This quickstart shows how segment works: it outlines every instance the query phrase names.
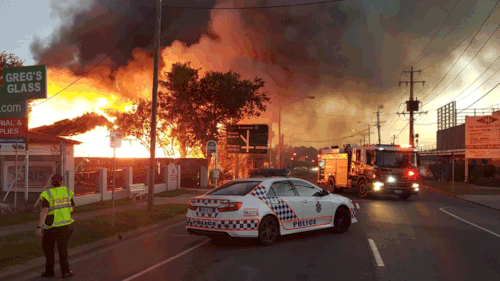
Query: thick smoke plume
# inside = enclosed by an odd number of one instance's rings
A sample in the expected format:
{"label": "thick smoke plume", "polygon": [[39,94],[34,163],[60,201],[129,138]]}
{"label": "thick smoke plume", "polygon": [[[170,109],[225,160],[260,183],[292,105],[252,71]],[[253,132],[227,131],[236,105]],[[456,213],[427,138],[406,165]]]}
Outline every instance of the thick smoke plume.
{"label": "thick smoke plume", "polygon": [[[162,31],[161,44],[163,48],[162,59],[163,71],[168,71],[169,64],[179,61],[193,61],[194,66],[217,71],[227,71],[231,69],[250,77],[259,76],[265,80],[269,92],[293,101],[311,94],[316,96],[316,108],[325,109],[325,114],[344,114],[345,118],[327,119],[323,128],[333,135],[344,131],[349,118],[371,114],[378,105],[393,100],[402,70],[406,70],[405,59],[415,59],[418,53],[408,53],[412,48],[424,45],[440,23],[436,18],[442,18],[452,6],[445,1],[423,0],[418,2],[389,0],[379,1],[344,1],[311,5],[301,5],[311,0],[271,1],[259,1],[171,0],[163,2]],[[52,5],[53,13],[63,21],[60,27],[50,38],[38,38],[30,45],[33,55],[38,64],[46,64],[50,67],[71,69],[76,75],[83,73],[108,54],[111,55],[102,63],[106,69],[88,76],[129,97],[137,96],[138,89],[130,81],[151,78],[156,0],[98,0],[72,3],[65,0],[53,0]],[[310,118],[304,122],[308,130],[320,130],[317,126],[319,117],[313,108],[300,113]],[[221,9],[239,7],[285,5],[297,6],[265,9]],[[134,72],[134,79],[119,78]],[[132,31],[151,14],[149,18],[131,35]],[[112,52],[116,45],[129,35],[127,39]],[[333,126],[334,122],[343,126]]]}

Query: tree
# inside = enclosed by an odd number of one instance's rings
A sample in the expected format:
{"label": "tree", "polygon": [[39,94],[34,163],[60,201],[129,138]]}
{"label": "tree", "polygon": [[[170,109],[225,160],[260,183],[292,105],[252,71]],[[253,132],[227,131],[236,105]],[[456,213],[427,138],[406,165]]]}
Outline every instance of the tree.
{"label": "tree", "polygon": [[197,70],[191,67],[189,63],[177,63],[172,66],[171,72],[165,74],[167,80],[159,82],[168,90],[159,92],[159,114],[166,121],[173,126],[172,135],[180,142],[182,147],[200,147],[204,155],[206,144],[209,140],[219,141],[225,126],[229,124],[235,124],[245,118],[257,116],[266,109],[265,103],[269,101],[268,93],[260,90],[264,87],[264,80],[256,77],[252,80],[241,80],[241,75],[231,70],[225,73],[210,71],[201,79]]}
{"label": "tree", "polygon": [[[133,102],[133,107],[128,111],[121,113],[116,111],[116,119],[113,123],[108,125],[108,129],[112,131],[122,132],[124,138],[128,137],[139,142],[142,145],[150,152],[151,136],[151,122],[152,102],[144,99],[138,99]],[[162,150],[165,155],[174,155],[175,153],[174,141],[168,135],[169,131],[168,124],[160,120],[157,122],[156,135],[156,143]]]}
{"label": "tree", "polygon": [[7,53],[6,51],[2,51],[0,54],[0,86],[3,85],[3,78],[2,71],[3,73],[3,68],[14,67],[22,67],[25,61],[11,53]]}

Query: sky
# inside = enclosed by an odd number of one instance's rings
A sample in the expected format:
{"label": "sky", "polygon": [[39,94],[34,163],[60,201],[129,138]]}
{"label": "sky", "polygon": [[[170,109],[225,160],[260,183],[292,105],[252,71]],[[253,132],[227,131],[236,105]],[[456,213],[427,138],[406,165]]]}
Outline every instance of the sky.
{"label": "sky", "polygon": [[[426,82],[414,84],[414,95],[421,103],[421,112],[415,116],[415,133],[419,134],[419,146],[436,144],[437,109],[455,100],[458,109],[481,109],[500,104],[500,87],[495,88],[498,82],[500,65],[496,60],[500,55],[500,12],[495,0],[464,0],[446,1],[348,0],[337,3],[315,3],[311,0],[227,1],[184,0],[180,1],[163,1],[164,4],[183,8],[164,7],[162,21],[162,70],[167,71],[173,62],[189,62],[199,69],[222,71],[236,70],[245,78],[262,77],[266,83],[265,89],[272,97],[266,113],[245,122],[271,124],[271,144],[276,146],[280,104],[282,109],[281,126],[285,144],[311,146],[319,148],[348,143],[359,143],[370,124],[370,139],[373,144],[378,140],[376,125],[379,110],[381,142],[409,144],[408,115],[402,115],[411,90],[400,81],[410,81],[410,75],[402,71],[416,70],[414,80]],[[88,111],[124,110],[133,98],[151,96],[154,19],[145,17],[154,12],[155,0],[34,1],[24,0],[0,0],[0,23],[3,28],[0,48],[25,60],[25,65],[46,64],[49,69],[48,99],[36,103],[30,127],[47,125],[60,120],[79,116]],[[74,138],[86,142],[77,149],[77,155],[92,155],[95,134]],[[251,7],[281,6],[272,8],[247,9]]]}

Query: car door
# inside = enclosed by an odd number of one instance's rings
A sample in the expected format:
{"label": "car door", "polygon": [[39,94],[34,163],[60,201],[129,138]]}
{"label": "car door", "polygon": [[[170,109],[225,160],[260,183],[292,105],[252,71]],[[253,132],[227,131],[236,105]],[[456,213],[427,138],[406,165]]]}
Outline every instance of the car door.
{"label": "car door", "polygon": [[329,224],[331,224],[333,217],[332,215],[333,211],[333,205],[328,195],[324,196],[318,196],[318,194],[322,192],[322,189],[306,181],[300,180],[292,180],[292,183],[297,192],[302,204],[303,215],[303,219],[306,220],[303,225],[307,227],[319,226]]}
{"label": "car door", "polygon": [[296,194],[290,182],[288,181],[277,181],[272,183],[270,188],[266,196],[267,203],[268,205],[278,217],[283,227],[287,230],[291,229],[292,222],[302,219],[303,215],[302,207],[303,207],[302,203],[300,199]]}

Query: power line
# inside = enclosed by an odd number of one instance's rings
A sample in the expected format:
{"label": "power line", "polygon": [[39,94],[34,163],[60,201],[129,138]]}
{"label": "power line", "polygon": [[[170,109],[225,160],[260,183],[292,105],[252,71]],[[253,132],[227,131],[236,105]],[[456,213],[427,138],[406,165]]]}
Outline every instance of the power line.
{"label": "power line", "polygon": [[266,9],[283,8],[314,5],[325,4],[327,4],[341,2],[344,0],[334,0],[332,1],[322,1],[306,3],[292,4],[287,4],[267,6],[258,6],[236,7],[225,7],[227,8],[221,7],[198,7],[182,6],[178,6],[164,5],[161,7],[168,8],[182,9],[197,10],[239,10],[262,9]]}
{"label": "power line", "polygon": [[500,83],[499,83],[496,85],[489,91],[481,97],[475,101],[467,107],[462,110],[458,113],[457,114],[457,115],[461,113],[465,110],[469,108],[473,105],[475,104],[489,94],[496,88],[500,85]]}
{"label": "power line", "polygon": [[[443,26],[445,22],[446,22],[453,12],[461,0],[458,0],[455,4],[451,11],[450,11],[445,19],[441,24],[438,29],[434,34],[428,43],[422,50],[420,54],[415,58],[415,60],[421,55],[422,55],[424,51],[431,43],[439,32]],[[413,65],[413,63],[410,63],[410,65]],[[415,64],[417,63],[419,62],[415,62]],[[422,58],[423,60],[423,57]]]}
{"label": "power line", "polygon": [[102,59],[99,61],[90,69],[81,74],[76,80],[72,82],[61,90],[57,92],[57,93],[37,104],[32,105],[37,106],[42,104],[46,102],[54,97],[58,95],[67,89],[82,78],[93,70],[103,62],[112,53],[122,44],[134,33],[138,30],[137,29],[154,13],[150,13],[135,29],[131,32],[117,45],[116,45],[114,49]]}
{"label": "power line", "polygon": [[496,8],[500,2],[498,0],[497,2],[493,8],[491,10],[489,14],[478,29],[474,36],[459,57],[455,62],[449,69],[445,75],[443,77],[422,100],[428,97],[434,90],[446,77],[451,71],[453,68],[463,56],[464,54],[470,46],[479,33],[486,22],[490,17],[496,10]]}
{"label": "power line", "polygon": [[[282,8],[303,6],[324,4],[341,2],[344,0],[333,0],[329,1],[323,1],[306,3],[292,4],[277,5],[269,6],[259,6],[237,7],[225,7],[227,8],[219,7],[199,7],[177,6],[164,5],[161,7],[168,8],[182,9],[197,10],[239,10],[262,9],[267,9]],[[42,104],[46,102],[64,91],[81,79],[93,70],[98,66],[106,59],[122,44],[143,25],[145,21],[151,17],[154,13],[153,11],[143,20],[120,42],[102,59],[100,60],[93,66],[88,70],[79,75],[79,77],[62,89],[55,94],[50,97],[45,99],[41,102],[37,104],[33,104],[33,106],[37,106]]]}
{"label": "power line", "polygon": [[500,24],[490,36],[488,39],[481,47],[478,51],[467,64],[463,68],[452,80],[449,84],[445,87],[436,95],[429,100],[426,104],[427,104],[433,100],[437,97],[447,89],[463,72],[470,64],[483,49],[490,40],[493,37],[500,27]]}

